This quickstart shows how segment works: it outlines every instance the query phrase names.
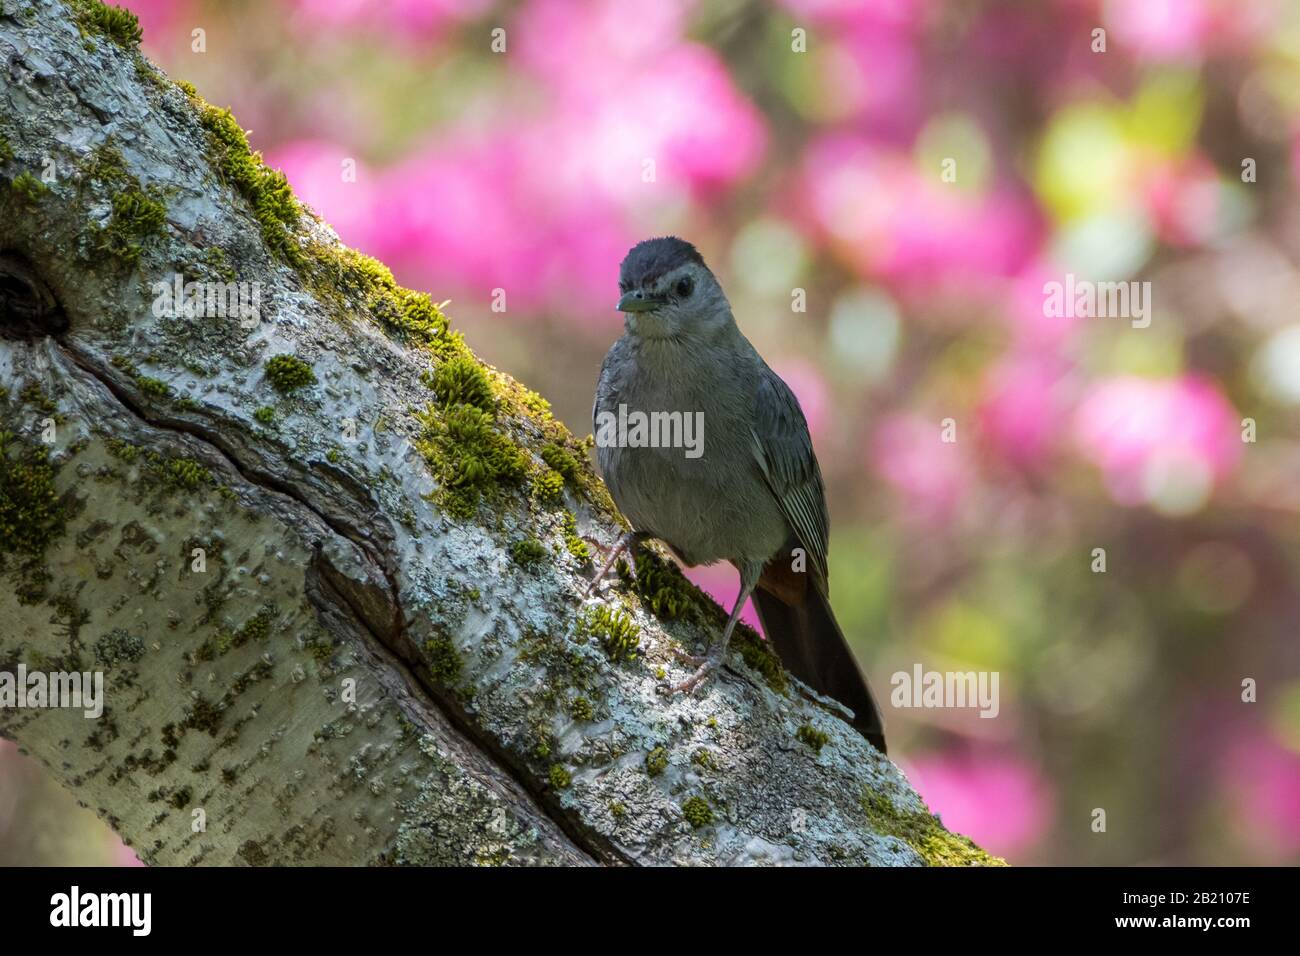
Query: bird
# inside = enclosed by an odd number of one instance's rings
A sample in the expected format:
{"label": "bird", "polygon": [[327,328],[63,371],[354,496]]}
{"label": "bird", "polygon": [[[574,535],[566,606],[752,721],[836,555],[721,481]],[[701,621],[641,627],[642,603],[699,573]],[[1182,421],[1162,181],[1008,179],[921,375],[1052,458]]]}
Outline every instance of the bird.
{"label": "bird", "polygon": [[[694,245],[673,235],[639,241],[620,263],[618,311],[624,314],[624,333],[609,350],[600,369],[593,407],[597,463],[611,497],[632,528],[616,544],[586,591],[590,596],[621,554],[652,538],[661,541],[688,567],[727,561],[739,572],[740,592],[721,635],[702,657],[689,658],[697,670],[671,690],[689,694],[720,666],[743,607],[752,595],[766,637],[788,671],[815,691],[839,701],[853,712],[853,726],[882,753],[886,752],[882,713],[830,607],[827,561],[829,524],[824,485],[803,411],[791,388],[772,370],[740,330],[723,289]],[[615,428],[612,423],[651,419],[658,412],[660,421],[699,421],[698,448],[682,447],[648,437],[646,428]]]}

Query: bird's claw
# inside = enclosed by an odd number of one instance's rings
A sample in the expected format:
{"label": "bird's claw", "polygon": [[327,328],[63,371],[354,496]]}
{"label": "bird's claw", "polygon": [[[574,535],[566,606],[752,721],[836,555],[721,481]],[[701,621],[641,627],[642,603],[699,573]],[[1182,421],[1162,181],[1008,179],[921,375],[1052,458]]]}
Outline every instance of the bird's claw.
{"label": "bird's claw", "polygon": [[674,693],[690,694],[716,670],[721,666],[723,658],[721,653],[711,652],[706,658],[691,658],[691,660],[699,661],[698,667],[690,677],[672,686],[670,690]]}

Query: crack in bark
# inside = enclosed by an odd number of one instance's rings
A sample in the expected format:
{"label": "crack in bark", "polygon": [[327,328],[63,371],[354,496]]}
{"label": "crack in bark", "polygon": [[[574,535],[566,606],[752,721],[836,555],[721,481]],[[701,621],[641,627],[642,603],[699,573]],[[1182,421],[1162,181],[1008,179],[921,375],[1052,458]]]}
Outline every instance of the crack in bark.
{"label": "crack in bark", "polygon": [[402,675],[406,684],[420,688],[450,726],[490,760],[507,781],[518,787],[537,811],[573,843],[573,849],[592,862],[630,864],[633,860],[547,796],[542,786],[490,734],[485,733],[445,691],[431,684],[421,674],[409,641],[404,641],[405,623],[395,578],[383,552],[377,550],[350,523],[315,506],[292,484],[271,473],[241,461],[228,442],[198,424],[169,416],[150,415],[136,398],[87,348],[66,337],[52,340],[75,365],[104,387],[134,418],[152,428],[184,434],[205,444],[248,484],[268,492],[277,493],[308,510],[333,532],[353,546],[384,577],[391,620],[381,623],[356,593],[365,584],[341,570],[328,559],[319,540],[314,543],[313,571],[322,585],[320,595],[333,594],[335,609],[342,605],[360,626],[359,630],[373,639],[372,652],[380,653]]}

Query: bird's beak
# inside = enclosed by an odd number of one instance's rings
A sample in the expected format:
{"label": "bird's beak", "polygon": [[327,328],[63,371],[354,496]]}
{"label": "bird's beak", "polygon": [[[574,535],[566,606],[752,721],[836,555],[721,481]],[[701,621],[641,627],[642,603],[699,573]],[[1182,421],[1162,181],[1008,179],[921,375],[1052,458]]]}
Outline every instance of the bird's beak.
{"label": "bird's beak", "polygon": [[664,300],[660,298],[643,292],[639,290],[635,290],[622,295],[617,304],[617,310],[624,313],[652,312],[664,304]]}

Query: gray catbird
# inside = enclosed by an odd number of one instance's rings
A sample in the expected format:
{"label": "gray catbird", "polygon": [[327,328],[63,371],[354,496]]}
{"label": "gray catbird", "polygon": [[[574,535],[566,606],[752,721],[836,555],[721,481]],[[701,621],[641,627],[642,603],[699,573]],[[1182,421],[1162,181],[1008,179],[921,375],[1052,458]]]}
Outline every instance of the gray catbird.
{"label": "gray catbird", "polygon": [[[599,465],[612,497],[634,530],[618,544],[591,586],[593,590],[623,550],[651,536],[665,542],[689,567],[726,559],[739,570],[741,590],[722,635],[691,677],[673,689],[689,692],[721,663],[741,610],[752,593],[767,637],[789,672],[815,690],[847,705],[855,713],[854,726],[883,753],[885,746],[881,713],[829,607],[827,572],[828,521],[823,483],[801,406],[785,382],[771,370],[737,326],[723,290],[692,244],[667,236],[638,243],[621,262],[618,309],[625,314],[625,333],[611,348],[602,364],[593,411]],[[693,422],[703,426],[694,446],[682,447],[684,438]]]}

